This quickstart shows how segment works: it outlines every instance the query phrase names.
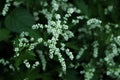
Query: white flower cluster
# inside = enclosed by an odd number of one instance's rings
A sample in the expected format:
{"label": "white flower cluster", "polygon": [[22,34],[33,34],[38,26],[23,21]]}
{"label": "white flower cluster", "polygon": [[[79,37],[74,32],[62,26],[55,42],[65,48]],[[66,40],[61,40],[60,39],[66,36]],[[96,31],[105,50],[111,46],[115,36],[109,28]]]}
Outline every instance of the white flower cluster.
{"label": "white flower cluster", "polygon": [[[120,79],[120,65],[117,65],[114,60],[114,58],[120,54],[120,48],[117,45],[119,45],[119,36],[113,38],[113,40],[115,43],[111,43],[109,47],[110,47],[110,49],[108,48],[105,53],[106,53],[106,57],[104,59],[105,60],[108,66],[107,66],[107,70],[106,73],[109,76],[117,77],[118,79]],[[118,44],[116,45],[116,44]]]}
{"label": "white flower cluster", "polygon": [[108,24],[105,25],[106,33],[110,33],[111,32],[111,28],[109,27],[112,27]]}
{"label": "white flower cluster", "polygon": [[56,47],[56,45],[57,43],[55,38],[54,37],[50,40],[48,40],[48,44],[47,44],[49,48],[49,55],[52,60],[53,56],[54,55],[58,56],[58,59],[61,64],[62,68],[63,71],[66,72],[66,66],[64,58],[63,59],[61,52],[60,54],[60,49]]}
{"label": "white flower cluster", "polygon": [[120,79],[120,65],[117,66],[117,65],[114,67],[108,67],[107,70],[106,74],[109,76],[117,77],[118,80]]}
{"label": "white flower cluster", "polygon": [[118,36],[114,38],[114,40],[120,47],[120,36]]}
{"label": "white flower cluster", "polygon": [[44,71],[46,70],[46,66],[47,62],[44,55],[42,51],[38,50],[37,51],[37,52],[41,61],[42,65],[43,72]]}
{"label": "white flower cluster", "polygon": [[60,14],[56,14],[55,17],[57,20],[61,18]]}
{"label": "white flower cluster", "polygon": [[98,57],[98,45],[99,47],[98,41],[94,41],[93,46],[93,57],[96,58]]}
{"label": "white flower cluster", "polygon": [[2,15],[5,16],[6,15],[8,11],[10,6],[11,6],[11,3],[9,3],[13,0],[6,0],[6,3],[2,11]]}
{"label": "white flower cluster", "polygon": [[106,15],[111,12],[113,11],[114,6],[113,5],[109,5],[108,7],[104,9],[104,14]]}
{"label": "white flower cluster", "polygon": [[39,61],[37,61],[32,65],[32,69],[34,69],[40,64]]}
{"label": "white flower cluster", "polygon": [[68,48],[66,50],[65,47],[66,45],[63,43],[61,43],[61,48],[59,48],[63,51],[65,51],[69,58],[69,59],[73,60],[74,59],[74,55],[72,53]]}
{"label": "white flower cluster", "polygon": [[[66,0],[62,1],[63,0],[52,0],[51,3],[52,8],[50,10],[44,6],[44,8],[38,12],[34,12],[34,16],[36,21],[40,19],[39,18],[38,16],[40,12],[41,14],[45,15],[45,16],[47,20],[47,24],[44,25],[39,23],[32,26],[32,29],[33,31],[41,29],[40,30],[42,31],[47,30],[45,31],[49,34],[47,35],[51,35],[50,39],[49,37],[44,39],[44,36],[43,38],[41,37],[37,38],[37,39],[33,36],[31,37],[29,32],[23,32],[20,34],[20,38],[18,40],[18,46],[16,46],[14,50],[16,53],[15,57],[19,57],[21,49],[21,48],[23,49],[24,48],[29,50],[30,51],[34,50],[35,48],[38,44],[42,44],[49,49],[49,54],[48,54],[51,60],[52,58],[53,60],[54,56],[56,56],[58,57],[58,61],[59,61],[62,67],[62,71],[65,72],[66,72],[66,63],[64,57],[63,58],[62,53],[66,53],[66,55],[70,58],[68,59],[72,60],[74,59],[74,55],[73,54],[70,50],[71,49],[66,48],[66,47],[65,43],[60,42],[59,44],[60,39],[59,38],[63,39],[63,40],[67,41],[71,38],[75,36],[74,35],[73,32],[69,30],[68,20],[70,16],[71,17],[74,12],[76,13],[80,13],[81,11],[78,9],[74,7],[70,4],[66,4]],[[43,71],[44,70],[46,69],[47,62],[45,58],[45,56],[42,51],[43,50],[36,50],[36,51],[38,54],[41,61]],[[64,10],[66,10],[67,13],[62,17],[61,14],[60,15],[57,11],[60,9],[63,9],[64,6]],[[73,21],[75,22],[71,24],[75,25],[74,23],[78,23],[80,21],[79,20],[84,18],[84,16],[77,16],[77,19],[78,21]],[[30,68],[31,64],[27,61],[29,60],[25,60],[23,63],[25,64],[27,68]],[[32,67],[34,68],[40,64],[37,61]],[[57,47],[60,45],[61,45],[61,47]],[[79,56],[76,58],[80,58]],[[66,8],[65,6],[62,5],[66,5]],[[30,39],[28,38],[29,36],[30,38]],[[16,42],[15,44],[17,44]],[[85,47],[84,49],[86,49]]]}
{"label": "white flower cluster", "polygon": [[13,4],[15,7],[19,7],[20,5],[21,3],[22,5],[22,1],[14,1]]}
{"label": "white flower cluster", "polygon": [[59,7],[59,5],[57,1],[56,0],[52,0],[52,4],[51,2],[53,10],[58,11]]}
{"label": "white flower cluster", "polygon": [[[72,32],[68,30],[68,25],[66,24],[67,22],[68,17],[72,15],[71,14],[75,11],[74,10],[73,8],[69,8],[68,10],[68,14],[64,15],[66,16],[62,18],[64,19],[62,23],[60,19],[61,19],[61,15],[57,13],[53,15],[50,14],[53,14],[53,11],[57,11],[59,9],[60,5],[56,4],[59,3],[54,0],[52,0],[52,5],[53,8],[50,13],[47,9],[42,10],[42,12],[46,17],[48,19],[48,23],[49,24],[45,25],[45,29],[46,28],[48,33],[53,35],[53,37],[46,42],[45,41],[45,46],[46,44],[49,48],[50,59],[51,58],[53,58],[53,55],[57,55],[60,63],[61,63],[63,70],[64,71],[66,71],[66,65],[63,57],[62,56],[61,52],[60,54],[60,49],[58,48],[57,48],[56,44],[57,46],[57,41],[59,40],[59,36],[62,35],[66,41],[70,38],[74,36]],[[69,51],[69,49],[67,49],[66,52],[68,56],[70,56],[71,61],[73,58],[72,52]],[[53,21],[52,17],[55,17],[56,21]],[[63,48],[61,49],[63,50],[65,49]],[[54,6],[53,4],[54,2]]]}
{"label": "white flower cluster", "polygon": [[109,24],[108,22],[105,26],[105,30],[108,35],[112,30],[112,28],[117,28],[115,29],[119,28],[119,25],[118,24],[114,24],[109,22]]}
{"label": "white flower cluster", "polygon": [[85,66],[85,70],[84,71],[80,71],[81,74],[85,74],[84,75],[85,80],[92,80],[92,79],[94,75],[95,69],[90,62],[88,65],[83,65]]}
{"label": "white flower cluster", "polygon": [[73,8],[69,8],[67,12],[68,14],[72,14],[73,13],[75,9]]}
{"label": "white flower cluster", "polygon": [[28,60],[24,60],[24,62],[23,62],[28,69],[31,67],[30,62],[29,64]]}
{"label": "white flower cluster", "polygon": [[0,58],[0,64],[5,65],[3,66],[9,65],[9,68],[14,71],[15,71],[15,69],[13,65],[12,64],[11,65],[9,61],[2,58],[1,60]]}
{"label": "white flower cluster", "polygon": [[82,47],[76,56],[76,59],[80,59],[84,52],[87,48],[86,44],[85,46],[84,44],[83,49]]}
{"label": "white flower cluster", "polygon": [[87,25],[90,26],[89,29],[89,30],[93,29],[97,27],[100,28],[101,26],[102,21],[98,19],[94,18],[92,18],[87,21]]}
{"label": "white flower cluster", "polygon": [[118,49],[116,44],[112,43],[111,46],[112,50],[111,48],[111,52],[110,50],[106,50],[105,54],[106,52],[106,57],[104,59],[107,63],[109,66],[114,66],[115,64],[113,57],[114,59],[114,57],[119,55]]}
{"label": "white flower cluster", "polygon": [[101,24],[102,23],[101,20],[99,20],[95,18],[92,18],[87,21],[87,25],[97,24]]}
{"label": "white flower cluster", "polygon": [[72,15],[71,14],[75,12],[76,8],[69,8],[68,7],[67,12],[63,18],[65,20],[62,22],[67,23],[68,18]]}
{"label": "white flower cluster", "polygon": [[39,12],[33,12],[33,15],[35,19],[35,21],[38,21],[39,19]]}
{"label": "white flower cluster", "polygon": [[80,20],[87,19],[87,16],[79,15],[81,16],[77,16],[76,19],[72,19],[72,22],[75,26],[78,22],[79,23]]}
{"label": "white flower cluster", "polygon": [[73,53],[72,55],[72,51],[71,53],[69,49],[66,49],[66,53],[72,61],[74,58]]}
{"label": "white flower cluster", "polygon": [[48,6],[48,3],[45,1],[40,1],[40,5],[44,7]]}
{"label": "white flower cluster", "polygon": [[9,64],[9,61],[4,61],[6,60],[2,58],[1,60],[0,58],[0,63],[4,65],[5,66]]}
{"label": "white flower cluster", "polygon": [[38,24],[33,25],[32,28],[33,30],[41,28],[42,29],[43,29],[43,25],[38,23]]}
{"label": "white flower cluster", "polygon": [[[38,38],[37,41],[30,44],[29,43],[30,41],[34,41],[34,40],[33,36],[29,41],[26,37],[25,39],[25,36],[29,36],[29,33],[27,32],[22,32],[20,36],[22,37],[19,39],[19,47],[28,47],[29,46],[28,50],[33,50],[38,44],[42,43],[43,39],[42,38]],[[35,27],[40,25],[39,24],[37,25],[33,25],[32,27],[33,29],[33,26],[35,26],[34,29],[39,27]]]}
{"label": "white flower cluster", "polygon": [[[120,68],[118,64],[116,64],[115,57],[119,57],[118,56],[120,53],[120,47],[119,49],[120,43],[120,37],[119,35],[115,37],[116,36],[112,33],[111,32],[113,31],[113,27],[115,29],[119,28],[119,25],[110,23],[107,24],[103,27],[106,27],[102,29],[102,27],[98,27],[101,28],[103,31],[103,29],[105,30],[105,34],[109,34],[110,36],[109,35],[109,39],[108,43],[111,45],[107,45],[106,49],[105,50],[105,56],[106,54],[105,58],[101,58],[101,61],[99,61],[95,64],[103,66],[104,63],[108,65],[106,66],[107,68],[106,74],[109,76],[118,78],[118,80],[120,79]],[[94,40],[92,46],[93,46],[92,50],[93,48],[93,57],[96,58],[100,56],[98,56],[99,46],[102,46],[97,42],[100,40]],[[97,28],[95,27],[89,28],[88,27],[89,31],[87,30],[87,29],[83,27],[79,29],[79,32],[83,33],[81,34],[79,39],[82,40],[82,36],[84,39],[85,34],[84,36],[83,32],[87,34],[89,34],[89,32],[92,29]],[[90,27],[95,24],[96,25],[102,26],[100,24],[102,23],[98,21],[94,21],[93,19],[93,22],[88,20],[88,26],[90,26]],[[86,73],[85,76],[86,74],[89,78],[90,73]],[[93,79],[89,79],[87,80],[91,80]],[[82,72],[85,73],[85,71]],[[97,23],[99,24],[96,24]],[[77,60],[77,57],[76,58]]]}
{"label": "white flower cluster", "polygon": [[9,64],[9,68],[14,71],[15,71],[15,69],[13,65],[11,64]]}
{"label": "white flower cluster", "polygon": [[[28,36],[29,33],[27,32],[23,32],[20,34],[20,38],[18,39],[19,43],[17,47],[14,48],[14,50],[16,54],[15,53],[14,57],[17,57],[21,54],[19,53],[22,47],[25,47],[29,45],[29,41],[26,37],[25,39],[25,36]],[[17,44],[15,41],[14,44]]]}

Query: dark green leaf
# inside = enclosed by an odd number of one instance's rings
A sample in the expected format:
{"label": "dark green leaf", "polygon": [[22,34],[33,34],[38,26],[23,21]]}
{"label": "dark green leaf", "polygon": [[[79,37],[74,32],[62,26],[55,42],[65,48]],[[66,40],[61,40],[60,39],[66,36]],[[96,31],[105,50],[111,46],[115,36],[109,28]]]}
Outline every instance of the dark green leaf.
{"label": "dark green leaf", "polygon": [[64,76],[64,80],[80,80],[80,78],[78,76],[79,73],[76,71],[72,69],[68,69],[70,70],[67,70],[67,74]]}
{"label": "dark green leaf", "polygon": [[14,32],[20,32],[25,31],[29,28],[31,28],[31,26],[35,23],[34,19],[31,15],[28,10],[21,8],[17,8],[15,9],[6,17],[5,22],[5,26],[10,30]]}
{"label": "dark green leaf", "polygon": [[10,31],[9,31],[5,29],[0,29],[0,41],[8,39],[10,36]]}
{"label": "dark green leaf", "polygon": [[88,6],[85,4],[84,0],[76,0],[75,2],[78,8],[81,9],[82,12],[87,15],[89,14],[88,10]]}

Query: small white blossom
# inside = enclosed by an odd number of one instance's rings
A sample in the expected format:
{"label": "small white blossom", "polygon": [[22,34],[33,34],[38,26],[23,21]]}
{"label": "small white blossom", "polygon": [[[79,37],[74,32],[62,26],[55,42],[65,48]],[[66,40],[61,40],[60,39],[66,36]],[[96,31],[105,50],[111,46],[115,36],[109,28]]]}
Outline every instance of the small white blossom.
{"label": "small white blossom", "polygon": [[120,36],[118,36],[114,38],[114,40],[120,47]]}
{"label": "small white blossom", "polygon": [[19,48],[17,47],[13,50],[16,52],[20,51],[19,50]]}
{"label": "small white blossom", "polygon": [[15,70],[15,69],[13,65],[11,63],[9,66],[10,70],[11,68],[14,72]]}
{"label": "small white blossom", "polygon": [[55,15],[56,19],[60,19],[61,18],[60,14],[57,14]]}
{"label": "small white blossom", "polygon": [[24,37],[29,35],[29,32],[22,32],[20,35],[20,37]]}
{"label": "small white blossom", "polygon": [[72,51],[71,53],[69,49],[66,49],[66,53],[72,61],[74,58],[73,53],[72,55]]}
{"label": "small white blossom", "polygon": [[22,1],[16,2],[18,1],[14,1],[13,4],[14,6],[19,7],[20,4],[22,4]]}
{"label": "small white blossom", "polygon": [[23,62],[28,69],[29,69],[31,65],[30,64],[28,61],[29,60],[24,60],[24,62]]}
{"label": "small white blossom", "polygon": [[36,61],[32,66],[33,70],[34,69],[40,64],[39,61]]}
{"label": "small white blossom", "polygon": [[97,28],[101,28],[99,29],[102,30],[101,25],[102,21],[98,19],[94,18],[89,19],[87,22],[88,27],[89,25],[89,30]]}
{"label": "small white blossom", "polygon": [[59,9],[59,5],[56,0],[52,0],[52,6],[55,11],[57,11]]}
{"label": "small white blossom", "polygon": [[34,41],[34,40],[33,36],[31,39],[30,37],[30,41]]}
{"label": "small white blossom", "polygon": [[93,44],[93,56],[94,58],[98,57],[98,45],[99,47],[98,41],[95,41]]}
{"label": "small white blossom", "polygon": [[38,38],[38,43],[40,43],[44,40],[42,38]]}
{"label": "small white blossom", "polygon": [[0,64],[3,64],[5,66],[9,64],[9,61],[6,60],[2,58],[1,60],[0,58]]}
{"label": "small white blossom", "polygon": [[72,14],[74,12],[74,8],[69,8],[67,12],[70,14]]}
{"label": "small white blossom", "polygon": [[80,50],[76,56],[76,59],[80,59],[84,52],[87,48],[84,44],[84,47],[80,49]]}
{"label": "small white blossom", "polygon": [[97,24],[101,24],[102,22],[102,21],[95,18],[92,18],[87,21],[87,25]]}

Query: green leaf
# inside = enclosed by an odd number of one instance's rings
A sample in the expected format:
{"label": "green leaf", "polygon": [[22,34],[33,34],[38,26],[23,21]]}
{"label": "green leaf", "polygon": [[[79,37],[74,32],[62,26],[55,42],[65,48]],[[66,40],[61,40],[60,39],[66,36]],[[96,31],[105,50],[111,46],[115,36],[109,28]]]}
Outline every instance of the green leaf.
{"label": "green leaf", "polygon": [[40,35],[39,31],[37,31],[30,29],[26,29],[27,32],[29,32],[29,36],[31,37],[35,36],[33,37],[36,38],[36,39],[42,36]]}
{"label": "green leaf", "polygon": [[[38,79],[42,77],[40,73],[39,72],[39,68],[35,68],[37,69],[32,69],[27,71],[26,74],[26,78],[27,76],[28,80],[34,80]],[[34,75],[34,76],[33,77],[33,75]]]}
{"label": "green leaf", "polygon": [[7,16],[5,20],[5,24],[6,28],[7,28],[12,31],[15,32],[20,32],[25,31],[29,28],[31,28],[31,26],[35,23],[34,19],[30,13],[29,12],[29,11],[23,8],[17,8],[15,9]]}
{"label": "green leaf", "polygon": [[47,73],[43,74],[42,75],[42,79],[45,80],[53,80],[52,75],[53,74]]}
{"label": "green leaf", "polygon": [[77,46],[75,42],[69,42],[65,44],[67,45],[66,46],[75,50],[78,50],[79,52],[79,47]]}
{"label": "green leaf", "polygon": [[88,6],[85,4],[84,0],[76,0],[75,3],[79,9],[81,9],[82,12],[87,15],[89,14],[88,10]]}
{"label": "green leaf", "polygon": [[2,26],[1,25],[1,21],[0,24],[0,29]]}
{"label": "green leaf", "polygon": [[22,53],[21,52],[20,56],[15,58],[15,66],[18,67],[23,63],[23,61],[27,59],[28,60],[35,60],[35,54],[31,51],[27,51]]}
{"label": "green leaf", "polygon": [[80,80],[80,77],[77,75],[80,74],[76,71],[72,69],[68,69],[67,72],[67,73],[64,77],[63,76],[64,80]]}
{"label": "green leaf", "polygon": [[10,36],[10,31],[9,31],[5,29],[0,29],[0,41],[5,40],[7,40]]}

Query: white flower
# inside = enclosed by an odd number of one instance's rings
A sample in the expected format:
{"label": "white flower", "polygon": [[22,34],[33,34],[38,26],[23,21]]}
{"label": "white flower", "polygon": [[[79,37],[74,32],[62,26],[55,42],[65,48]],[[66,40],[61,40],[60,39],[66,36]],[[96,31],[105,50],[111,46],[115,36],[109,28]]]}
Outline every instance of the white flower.
{"label": "white flower", "polygon": [[22,2],[23,1],[16,2],[18,1],[14,1],[13,4],[14,6],[18,7]]}
{"label": "white flower", "polygon": [[40,43],[44,40],[42,38],[38,38],[38,43]]}
{"label": "white flower", "polygon": [[57,14],[55,15],[56,19],[60,19],[61,18],[60,14]]}
{"label": "white flower", "polygon": [[102,21],[95,18],[92,18],[88,20],[87,23],[88,26],[94,24],[96,24],[97,25],[102,23]]}
{"label": "white flower", "polygon": [[13,50],[16,52],[20,51],[19,50],[19,48],[17,47]]}
{"label": "white flower", "polygon": [[75,9],[73,8],[69,8],[67,12],[67,13],[72,14],[73,13]]}
{"label": "white flower", "polygon": [[34,69],[40,64],[39,61],[36,61],[32,66],[33,70]]}
{"label": "white flower", "polygon": [[29,69],[31,65],[30,64],[28,61],[29,60],[24,60],[24,62],[23,62],[28,69]]}
{"label": "white flower", "polygon": [[20,37],[28,36],[29,34],[29,32],[25,32],[23,31],[20,35]]}
{"label": "white flower", "polygon": [[33,31],[34,29],[38,29],[40,27],[37,25],[33,25],[32,27]]}
{"label": "white flower", "polygon": [[98,41],[94,41],[93,46],[93,56],[95,59],[98,55],[98,45],[99,47]]}
{"label": "white flower", "polygon": [[66,53],[72,61],[74,58],[73,53],[72,55],[72,51],[71,53],[69,49],[66,49]]}
{"label": "white flower", "polygon": [[30,41],[34,41],[34,40],[33,36],[31,39],[30,37]]}
{"label": "white flower", "polygon": [[[42,65],[42,69],[45,70],[46,69],[46,65],[47,63],[44,55],[42,51],[38,50],[37,49],[37,53],[39,54],[40,61],[41,60]],[[36,61],[36,65],[39,65],[38,61],[37,63]]]}
{"label": "white flower", "polygon": [[53,10],[57,11],[59,9],[59,5],[56,0],[52,0],[52,4]]}
{"label": "white flower", "polygon": [[114,40],[120,47],[120,36],[118,36],[114,38]]}

